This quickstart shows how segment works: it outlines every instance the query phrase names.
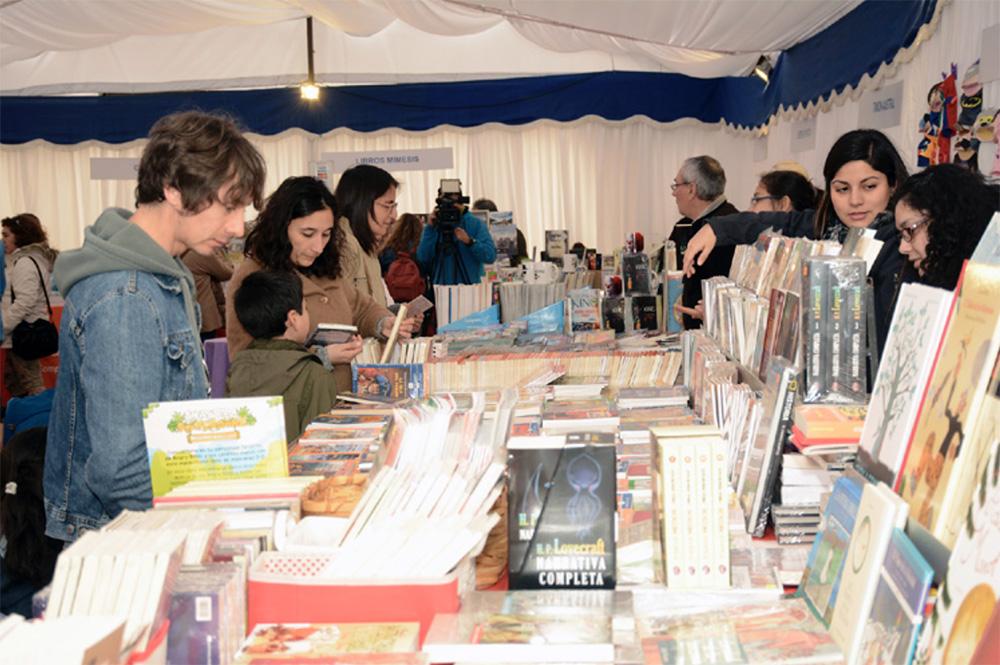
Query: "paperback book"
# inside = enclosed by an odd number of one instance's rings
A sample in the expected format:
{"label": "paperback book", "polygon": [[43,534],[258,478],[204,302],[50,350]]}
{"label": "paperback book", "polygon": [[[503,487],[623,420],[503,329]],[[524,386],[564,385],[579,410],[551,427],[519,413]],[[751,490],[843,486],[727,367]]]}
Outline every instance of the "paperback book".
{"label": "paperback book", "polygon": [[352,364],[353,392],[363,396],[402,398],[413,398],[424,397],[423,364],[376,364],[372,365],[358,364]]}

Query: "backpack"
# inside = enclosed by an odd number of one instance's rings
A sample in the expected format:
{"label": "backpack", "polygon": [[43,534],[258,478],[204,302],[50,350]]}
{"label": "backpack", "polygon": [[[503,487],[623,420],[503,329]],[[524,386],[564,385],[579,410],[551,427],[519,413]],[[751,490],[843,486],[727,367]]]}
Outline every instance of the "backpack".
{"label": "backpack", "polygon": [[406,252],[399,252],[397,258],[391,263],[385,277],[385,282],[390,294],[395,301],[403,303],[409,302],[425,293],[426,289],[426,282],[420,271],[419,267],[413,258]]}

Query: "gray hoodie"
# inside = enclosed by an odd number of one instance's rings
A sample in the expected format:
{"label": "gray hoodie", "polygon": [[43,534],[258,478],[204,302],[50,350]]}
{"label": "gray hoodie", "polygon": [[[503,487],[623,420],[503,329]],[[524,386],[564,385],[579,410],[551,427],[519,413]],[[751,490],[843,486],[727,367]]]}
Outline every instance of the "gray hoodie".
{"label": "gray hoodie", "polygon": [[173,257],[150,237],[143,229],[129,221],[133,213],[123,208],[109,208],[102,213],[94,225],[87,227],[84,232],[84,243],[80,248],[62,252],[56,261],[53,273],[53,279],[60,293],[66,298],[75,283],[91,275],[124,270],[133,270],[169,276],[181,280],[185,311],[194,331],[198,331],[200,326],[194,305],[194,278],[189,270],[178,257]]}

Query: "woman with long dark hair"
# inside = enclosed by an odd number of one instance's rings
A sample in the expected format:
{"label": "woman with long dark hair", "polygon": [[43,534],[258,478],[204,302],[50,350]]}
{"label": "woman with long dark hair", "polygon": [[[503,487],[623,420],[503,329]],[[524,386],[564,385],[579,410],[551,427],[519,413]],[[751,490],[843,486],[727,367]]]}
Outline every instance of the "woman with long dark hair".
{"label": "woman with long dark hair", "polygon": [[897,190],[895,197],[895,223],[900,235],[899,252],[906,256],[919,274],[918,282],[949,289],[955,289],[965,260],[971,257],[992,217],[1000,208],[1000,186],[987,183],[982,175],[956,164],[946,163],[930,167],[913,176]]}
{"label": "woman with long dark hair", "polygon": [[[246,258],[237,270],[227,288],[226,319],[229,354],[231,359],[252,340],[235,315],[232,296],[247,275],[265,268],[292,272],[302,279],[304,300],[312,323],[355,324],[360,334],[347,343],[314,348],[318,356],[332,367],[338,383],[338,392],[349,392],[351,388],[350,362],[362,349],[361,337],[377,336],[385,340],[391,331],[396,316],[354,286],[344,273],[342,248],[343,236],[334,226],[338,202],[323,183],[313,177],[293,177],[285,180],[268,199],[245,243]],[[418,324],[411,319],[402,322],[399,333],[408,338]]]}
{"label": "woman with long dark hair", "polygon": [[879,350],[883,349],[900,281],[906,280],[904,262],[899,252],[899,239],[890,206],[893,193],[907,181],[908,172],[897,150],[886,136],[877,130],[861,129],[842,134],[831,148],[824,165],[825,191],[817,210],[778,212],[744,213],[714,218],[689,241],[683,262],[685,274],[692,273],[696,262],[699,266],[716,246],[753,243],[761,232],[769,227],[786,236],[844,241],[850,227],[874,228],[876,238],[885,244],[868,272],[874,288],[874,309]]}

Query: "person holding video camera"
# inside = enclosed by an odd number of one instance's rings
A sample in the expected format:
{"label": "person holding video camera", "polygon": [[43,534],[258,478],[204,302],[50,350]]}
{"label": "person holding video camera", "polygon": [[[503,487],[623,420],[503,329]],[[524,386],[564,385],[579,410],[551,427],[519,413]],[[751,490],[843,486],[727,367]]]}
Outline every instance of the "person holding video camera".
{"label": "person holding video camera", "polygon": [[434,284],[444,285],[467,284],[478,284],[485,273],[484,265],[496,260],[496,248],[487,226],[479,219],[470,213],[467,204],[470,198],[462,196],[460,180],[456,179],[442,179],[434,209],[430,214],[417,250],[417,260],[432,266],[431,274]]}

